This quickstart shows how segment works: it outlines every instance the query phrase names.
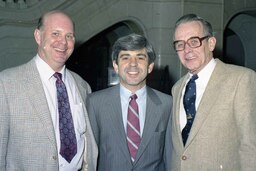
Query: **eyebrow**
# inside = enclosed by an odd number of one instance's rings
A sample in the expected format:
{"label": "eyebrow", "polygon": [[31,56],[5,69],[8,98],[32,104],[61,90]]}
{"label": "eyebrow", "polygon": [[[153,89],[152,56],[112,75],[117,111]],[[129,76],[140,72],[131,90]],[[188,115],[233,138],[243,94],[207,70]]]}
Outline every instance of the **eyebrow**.
{"label": "eyebrow", "polygon": [[147,57],[147,55],[142,53],[140,53],[135,56],[142,56]]}
{"label": "eyebrow", "polygon": [[194,36],[190,37],[186,40],[175,40],[174,42],[182,41],[186,41],[193,38],[200,38],[200,36]]}
{"label": "eyebrow", "polygon": [[[147,57],[147,55],[142,53],[138,53],[138,54],[135,55],[138,56],[142,56]],[[131,56],[131,54],[127,53],[123,53],[125,54],[120,55],[120,57],[125,56]]]}

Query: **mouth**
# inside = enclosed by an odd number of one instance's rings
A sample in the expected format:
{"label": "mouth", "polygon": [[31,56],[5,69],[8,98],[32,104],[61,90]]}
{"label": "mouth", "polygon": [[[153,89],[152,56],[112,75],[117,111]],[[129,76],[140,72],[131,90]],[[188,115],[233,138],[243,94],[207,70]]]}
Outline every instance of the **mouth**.
{"label": "mouth", "polygon": [[190,61],[188,60],[192,60],[196,58],[196,56],[185,56],[185,60]]}
{"label": "mouth", "polygon": [[130,78],[135,78],[139,75],[139,71],[133,71],[135,70],[130,71],[132,70],[129,71],[128,69],[127,73]]}
{"label": "mouth", "polygon": [[56,52],[57,53],[61,55],[66,55],[67,51],[67,49],[54,48]]}
{"label": "mouth", "polygon": [[132,75],[136,75],[140,72],[136,71],[128,71],[128,74]]}
{"label": "mouth", "polygon": [[62,52],[62,53],[66,51],[66,49],[53,48],[58,52]]}

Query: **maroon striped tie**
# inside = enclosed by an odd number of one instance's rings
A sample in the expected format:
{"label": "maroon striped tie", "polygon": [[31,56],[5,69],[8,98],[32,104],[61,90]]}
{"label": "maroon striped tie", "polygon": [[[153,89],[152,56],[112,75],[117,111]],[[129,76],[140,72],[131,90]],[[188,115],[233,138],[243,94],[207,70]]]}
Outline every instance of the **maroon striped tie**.
{"label": "maroon striped tie", "polygon": [[138,105],[136,101],[137,97],[137,95],[135,94],[130,97],[131,99],[129,103],[127,121],[127,138],[128,146],[130,153],[132,161],[134,162],[138,149],[141,140],[140,133],[140,127],[139,120]]}

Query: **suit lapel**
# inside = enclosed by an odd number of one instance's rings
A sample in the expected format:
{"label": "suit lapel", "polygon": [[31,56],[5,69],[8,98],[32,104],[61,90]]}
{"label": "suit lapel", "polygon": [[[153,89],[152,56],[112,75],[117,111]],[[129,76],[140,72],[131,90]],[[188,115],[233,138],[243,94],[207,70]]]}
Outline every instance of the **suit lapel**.
{"label": "suit lapel", "polygon": [[186,146],[190,146],[189,145],[200,129],[204,122],[208,116],[209,112],[214,105],[215,101],[218,99],[219,93],[217,93],[219,88],[219,87],[223,86],[221,84],[225,82],[225,72],[224,68],[222,64],[219,60],[216,60],[217,62],[216,66],[209,81],[204,93],[197,111],[195,119],[187,142]]}
{"label": "suit lapel", "polygon": [[[174,109],[173,107],[174,114],[172,115],[173,117],[173,122],[176,122],[172,124],[174,125],[172,126],[175,126],[173,131],[177,132],[173,135],[178,135],[178,140],[180,145],[180,149],[183,149],[184,148],[181,134],[180,121],[180,104],[181,100],[180,100],[182,95],[182,91],[186,83],[187,78],[188,80],[189,74],[188,74],[183,77],[181,82],[177,93],[179,93],[173,97],[175,97],[177,98],[173,100],[173,105]],[[176,136],[175,139],[177,138]],[[175,91],[174,93],[176,93]]]}
{"label": "suit lapel", "polygon": [[42,123],[45,133],[49,138],[49,139],[55,146],[56,142],[55,135],[52,120],[48,106],[42,83],[40,77],[39,73],[36,67],[34,60],[31,60],[27,65],[23,75],[27,76],[27,77],[24,82],[24,89],[27,93],[28,97],[29,95],[30,102],[34,109],[34,114],[37,115]]}
{"label": "suit lapel", "polygon": [[110,126],[114,127],[112,128],[114,137],[116,137],[116,144],[120,150],[121,149],[123,152],[123,153],[128,160],[132,160],[131,159],[127,144],[126,135],[124,128],[122,114],[121,106],[120,91],[120,85],[113,87],[109,93],[108,97],[112,97],[112,100],[109,100],[107,106],[109,106],[109,112],[106,112],[110,114]]}
{"label": "suit lapel", "polygon": [[158,97],[153,90],[148,87],[147,88],[147,94],[146,111],[146,116],[145,121],[142,138],[136,158],[136,159],[134,163],[135,166],[137,162],[142,155],[146,148],[149,143],[150,140],[154,134],[155,131],[161,117],[161,114],[158,112],[161,111],[161,105],[160,107],[161,101]]}
{"label": "suit lapel", "polygon": [[77,75],[73,72],[68,69],[67,68],[67,72],[69,72],[72,76],[74,80],[75,85],[78,91],[79,97],[80,98],[81,98],[83,102],[86,102],[87,94],[91,93],[91,89],[88,84],[88,87],[84,86],[85,84],[83,82],[82,83],[80,79],[77,79]]}

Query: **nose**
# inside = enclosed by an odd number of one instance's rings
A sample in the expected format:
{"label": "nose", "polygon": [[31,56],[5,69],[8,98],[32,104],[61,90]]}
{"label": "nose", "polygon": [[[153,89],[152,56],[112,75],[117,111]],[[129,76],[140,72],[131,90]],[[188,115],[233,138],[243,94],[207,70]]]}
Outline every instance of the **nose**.
{"label": "nose", "polygon": [[130,59],[130,65],[133,66],[137,66],[137,57],[132,56]]}
{"label": "nose", "polygon": [[67,40],[66,36],[59,36],[59,42],[64,43],[62,44],[67,44]]}
{"label": "nose", "polygon": [[191,51],[192,48],[187,44],[189,43],[185,43],[184,49],[184,53],[185,51],[186,53]]}

